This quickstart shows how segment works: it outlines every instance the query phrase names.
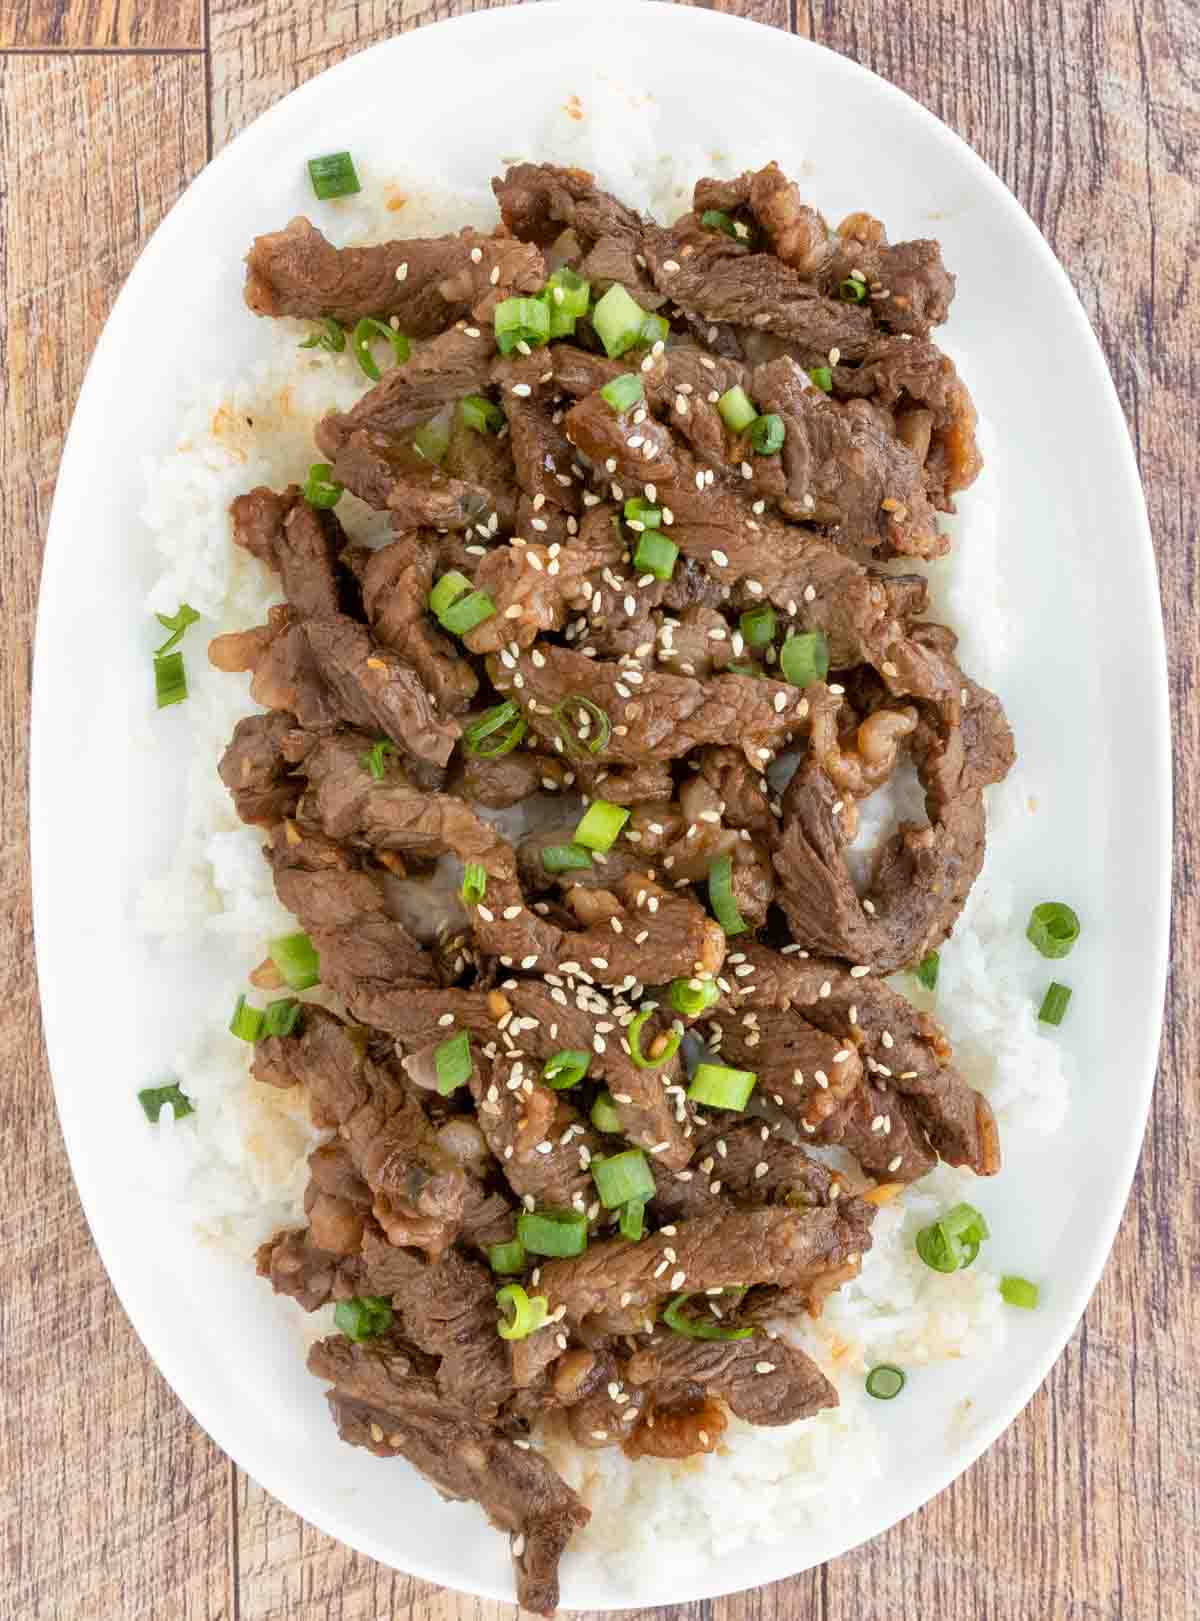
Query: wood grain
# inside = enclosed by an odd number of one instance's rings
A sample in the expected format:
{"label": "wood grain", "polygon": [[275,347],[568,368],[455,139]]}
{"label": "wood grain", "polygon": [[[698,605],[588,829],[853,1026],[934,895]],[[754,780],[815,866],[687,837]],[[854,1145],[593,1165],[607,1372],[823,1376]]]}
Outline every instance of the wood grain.
{"label": "wood grain", "polygon": [[[659,1612],[670,1621],[875,1621],[931,1614],[948,1621],[1178,1621],[1200,1614],[1196,1557],[1200,1407],[1194,1390],[1198,1217],[1195,1076],[1200,1068],[1200,660],[1194,447],[1200,439],[1200,315],[1195,294],[1200,146],[1200,12],[1187,0],[929,0],[901,11],[867,0],[714,0],[710,6],[804,33],[884,74],[934,110],[975,146],[1029,208],[1070,271],[1111,363],[1147,484],[1170,643],[1179,838],[1171,981],[1162,1070],[1137,1182],[1111,1262],[1081,1326],[1030,1408],[984,1459],[927,1508],[870,1545],[822,1569],[752,1594]],[[0,1264],[6,1379],[0,1387],[0,1510],[5,1552],[0,1617],[370,1621],[515,1621],[516,1608],[473,1601],[384,1569],[312,1530],[221,1459],[160,1382],[127,1326],[86,1235],[53,1119],[33,987],[24,827],[24,734],[38,555],[61,439],[90,345],[141,241],[204,157],[206,70],[212,143],[219,145],[294,85],[376,39],[496,0],[211,0],[207,57],[0,57],[0,175],[23,174],[0,194],[7,342],[0,493],[0,1009],[0,1207],[6,1218]],[[203,38],[188,0],[10,0],[0,16],[0,43],[76,47],[193,45]],[[50,189],[59,206],[49,230],[39,200]]]}

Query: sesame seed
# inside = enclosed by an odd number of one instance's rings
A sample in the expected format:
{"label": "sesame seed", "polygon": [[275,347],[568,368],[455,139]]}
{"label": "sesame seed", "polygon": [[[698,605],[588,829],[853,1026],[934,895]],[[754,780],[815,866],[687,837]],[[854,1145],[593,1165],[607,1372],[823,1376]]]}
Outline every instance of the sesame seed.
{"label": "sesame seed", "polygon": [[515,396],[522,397],[529,397],[532,391],[530,385],[523,383],[519,383],[512,386],[512,392]]}
{"label": "sesame seed", "polygon": [[454,1024],[454,1013],[445,1013],[439,1017],[438,1021],[439,1027],[448,1027]]}
{"label": "sesame seed", "polygon": [[767,1375],[775,1371],[775,1364],[765,1361],[760,1361],[755,1364],[755,1372],[761,1375]]}
{"label": "sesame seed", "polygon": [[672,1276],[670,1286],[672,1290],[678,1290],[682,1288],[686,1280],[686,1271],[683,1269],[678,1269]]}
{"label": "sesame seed", "polygon": [[729,560],[727,554],[721,550],[714,549],[711,555],[714,563],[718,566],[723,568],[728,566]]}
{"label": "sesame seed", "polygon": [[903,1154],[897,1154],[888,1162],[887,1166],[888,1172],[895,1172],[900,1168],[903,1162]]}
{"label": "sesame seed", "polygon": [[754,1168],[754,1175],[756,1179],[760,1179],[768,1173],[769,1168],[768,1163],[764,1161],[759,1161]]}
{"label": "sesame seed", "polygon": [[870,974],[871,970],[870,965],[855,965],[850,968],[849,972],[851,977],[856,978],[862,978]]}
{"label": "sesame seed", "polygon": [[671,273],[677,272],[680,268],[679,263],[673,259],[667,259],[662,262],[662,268],[664,272]]}

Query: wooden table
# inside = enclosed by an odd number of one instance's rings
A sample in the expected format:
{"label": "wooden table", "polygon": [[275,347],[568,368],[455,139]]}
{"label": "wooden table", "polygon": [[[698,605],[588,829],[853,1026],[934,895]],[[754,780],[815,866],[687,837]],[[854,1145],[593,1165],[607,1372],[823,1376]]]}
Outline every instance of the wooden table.
{"label": "wooden table", "polygon": [[[80,1212],[55,1118],[41,1040],[31,938],[25,815],[26,716],[39,558],[61,445],[87,360],[117,289],[158,221],[217,147],[286,91],[355,49],[488,0],[3,0],[0,11],[0,239],[7,331],[0,494],[0,1078],[0,1304],[4,1376],[0,1384],[0,1617],[33,1621],[265,1621],[280,1618],[512,1621],[516,1609],[459,1597],[385,1569],[318,1534],[247,1479],[199,1430],[148,1361],[112,1293]],[[1031,1406],[989,1454],[923,1512],[839,1562],[751,1594],[663,1611],[675,1621],[849,1621],[936,1616],[939,1621],[1179,1621],[1200,1614],[1196,1551],[1200,1403],[1197,1399],[1197,1106],[1185,1107],[1200,1065],[1199,747],[1196,531],[1200,298],[1195,269],[1200,161],[1200,12],[1189,0],[917,1],[905,8],[858,0],[710,0],[711,5],[810,36],[877,70],[933,109],[982,153],[1030,210],[1067,266],[1104,345],[1130,422],[1148,492],[1172,650],[1179,840],[1172,981],[1161,1072],[1142,1163],[1113,1257],[1079,1331]]]}

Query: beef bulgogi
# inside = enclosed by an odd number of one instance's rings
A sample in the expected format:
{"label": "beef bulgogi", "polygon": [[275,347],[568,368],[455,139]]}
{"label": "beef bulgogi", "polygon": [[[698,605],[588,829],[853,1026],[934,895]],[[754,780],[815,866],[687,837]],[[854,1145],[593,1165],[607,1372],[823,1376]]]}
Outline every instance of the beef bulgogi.
{"label": "beef bulgogi", "polygon": [[[292,1005],[255,1046],[255,1079],[304,1091],[326,1142],[311,1155],[305,1228],[280,1232],[259,1249],[258,1271],[308,1312],[334,1302],[339,1329],[309,1354],[345,1440],[413,1463],[447,1497],[474,1499],[509,1537],[521,1604],[551,1614],[561,1553],[590,1512],[529,1441],[538,1423],[563,1424],[579,1446],[676,1459],[716,1449],[730,1411],[753,1424],[786,1424],[838,1403],[833,1385],[772,1323],[821,1308],[871,1248],[872,1185],[913,1182],[941,1159],[987,1176],[1000,1165],[992,1112],[956,1070],[945,1032],[886,982],[948,936],[984,859],[984,788],[1008,772],[1014,748],[999,701],[960,670],[951,631],[925,620],[926,581],[883,565],[947,550],[937,518],[980,469],[970,395],[929,334],[946,318],[955,288],[934,241],[890,243],[880,222],[860,212],[831,227],[774,164],[731,181],[699,180],[692,210],[668,229],[641,217],[578,170],[521,163],[493,182],[502,220],[495,230],[337,250],[305,219],[253,243],[245,299],[259,315],[387,324],[416,342],[349,411],[321,421],[310,486],[250,490],[232,504],[233,539],[278,574],[285,599],[266,623],[211,644],[219,668],[250,671],[263,712],[241,720],[219,766],[240,817],[261,829],[279,896],[310,943],[334,1006]],[[862,804],[907,756],[925,792],[927,824],[905,824],[882,846],[865,887],[846,864]],[[426,938],[407,928],[393,897],[449,861],[463,871],[461,915]],[[352,544],[335,511],[342,486],[389,518],[394,539],[375,550]],[[488,813],[552,798],[559,810],[510,843]],[[849,1180],[809,1153],[809,1144],[840,1146],[860,1168]],[[795,764],[781,792],[767,775],[782,756]]]}

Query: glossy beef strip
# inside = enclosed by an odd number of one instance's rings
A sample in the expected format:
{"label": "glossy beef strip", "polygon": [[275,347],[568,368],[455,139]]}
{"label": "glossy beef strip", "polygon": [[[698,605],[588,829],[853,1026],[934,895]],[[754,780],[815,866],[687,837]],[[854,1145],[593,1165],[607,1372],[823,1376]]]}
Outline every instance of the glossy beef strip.
{"label": "glossy beef strip", "polygon": [[455,641],[436,628],[428,611],[428,599],[435,580],[437,551],[421,533],[407,533],[369,555],[362,573],[363,604],[376,641],[412,665],[443,714],[461,714],[478,694],[479,680]]}
{"label": "glossy beef strip", "polygon": [[[640,1344],[623,1368],[624,1383],[636,1387],[652,1386],[654,1413],[660,1405],[670,1407],[678,1386],[692,1386],[721,1399],[737,1417],[757,1425],[775,1426],[793,1423],[839,1403],[836,1390],[807,1355],[781,1339],[758,1332],[747,1338],[727,1341],[692,1339],[659,1327]],[[639,1432],[634,1432],[635,1456]],[[720,1301],[712,1302],[719,1312]]]}
{"label": "glossy beef strip", "polygon": [[[654,1168],[656,1192],[650,1208],[657,1226],[689,1220],[733,1204],[744,1206],[783,1204],[798,1208],[829,1203],[834,1178],[827,1168],[781,1134],[778,1124],[757,1118],[712,1123],[694,1132],[691,1161],[684,1174],[657,1164]],[[709,1048],[717,1057],[722,1026],[716,1024],[706,1028]],[[769,1081],[760,1075],[758,1094],[768,1096]],[[762,1055],[755,1052],[753,1062],[761,1073]]]}
{"label": "glossy beef strip", "polygon": [[493,548],[481,561],[475,577],[476,587],[487,592],[496,606],[496,613],[463,638],[472,652],[482,654],[527,649],[541,633],[561,631],[569,616],[587,609],[596,593],[601,572],[619,563],[623,549],[611,522],[585,523],[581,533],[562,544],[533,542]]}
{"label": "glossy beef strip", "polygon": [[392,512],[399,529],[469,530],[489,523],[495,508],[489,490],[449,474],[405,444],[393,439],[389,433],[357,427],[331,452],[334,478],[370,506]]}
{"label": "glossy beef strip", "polygon": [[237,813],[242,821],[267,827],[274,826],[295,811],[304,780],[294,775],[295,760],[290,750],[298,734],[294,718],[283,711],[244,716],[237,724],[218,766],[219,776],[232,796]]}
{"label": "glossy beef strip", "polygon": [[360,1346],[335,1336],[314,1345],[308,1356],[309,1371],[331,1382],[330,1406],[342,1438],[384,1456],[404,1455],[448,1498],[479,1501],[494,1526],[510,1534],[519,1603],[537,1614],[551,1615],[558,1603],[557,1564],[572,1534],[588,1522],[589,1511],[535,1450],[520,1447],[450,1399],[430,1376],[428,1359],[392,1338]]}
{"label": "glossy beef strip", "polygon": [[282,586],[294,615],[301,618],[336,613],[354,602],[340,573],[339,559],[347,538],[334,512],[314,507],[302,499],[298,487],[292,484],[281,495],[261,486],[235,499],[230,506],[234,541],[280,574]]}
{"label": "glossy beef strip", "polygon": [[415,348],[406,361],[388,369],[379,381],[347,413],[331,413],[318,424],[315,435],[319,448],[332,459],[337,456],[351,436],[359,430],[392,435],[408,434],[466,395],[484,392],[488,388],[492,360],[495,353],[494,337],[491,329],[462,324]]}
{"label": "glossy beef strip", "polygon": [[442,462],[442,470],[452,478],[488,492],[496,530],[503,533],[513,532],[516,527],[520,491],[517,484],[511,432],[484,432],[467,425],[459,408],[452,413],[446,454]]}
{"label": "glossy beef strip", "polygon": [[545,283],[545,265],[540,253],[512,239],[470,232],[430,239],[412,239],[365,247],[335,248],[306,218],[296,217],[284,230],[257,237],[247,255],[246,302],[256,314],[272,316],[331,317],[350,324],[365,316],[396,317],[400,331],[413,338],[431,337],[493,297],[493,289],[532,294]]}
{"label": "glossy beef strip", "polygon": [[[488,809],[508,808],[536,794],[561,792],[574,782],[574,773],[558,758],[521,748],[492,758],[470,754],[460,761],[455,773],[447,784],[447,791]],[[569,829],[567,835],[556,842],[569,842]]]}
{"label": "glossy beef strip", "polygon": [[305,1230],[284,1230],[277,1233],[258,1247],[255,1257],[257,1274],[270,1281],[273,1291],[293,1299],[305,1311],[312,1312],[333,1301],[347,1300],[357,1296],[362,1283],[362,1269],[358,1256],[346,1256],[321,1249]]}

